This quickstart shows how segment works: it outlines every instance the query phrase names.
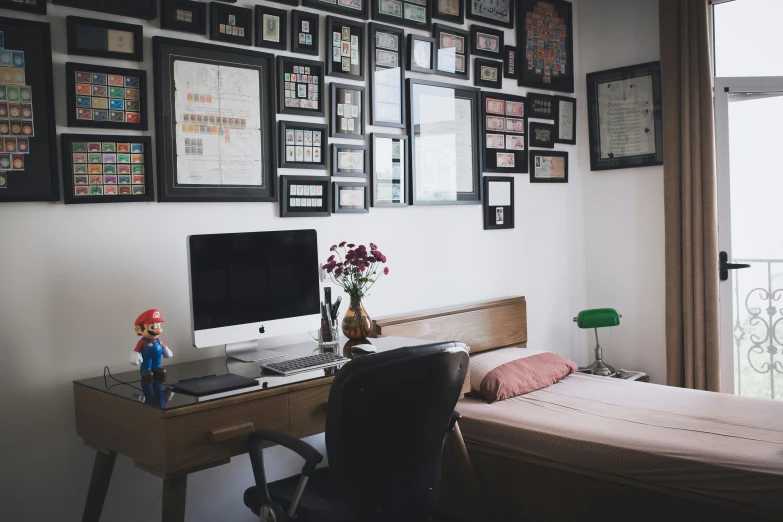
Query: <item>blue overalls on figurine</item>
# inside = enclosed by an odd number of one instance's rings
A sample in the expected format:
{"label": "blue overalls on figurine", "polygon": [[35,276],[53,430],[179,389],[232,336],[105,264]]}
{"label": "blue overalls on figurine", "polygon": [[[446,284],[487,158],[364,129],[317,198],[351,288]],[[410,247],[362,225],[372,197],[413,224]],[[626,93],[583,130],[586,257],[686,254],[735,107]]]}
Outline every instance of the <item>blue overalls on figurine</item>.
{"label": "blue overalls on figurine", "polygon": [[163,320],[160,312],[156,309],[150,309],[139,316],[135,323],[135,332],[141,337],[130,357],[131,365],[140,365],[140,371],[142,379],[154,379],[165,380],[166,371],[162,366],[162,358],[169,358],[173,356],[171,350],[158,338],[162,333],[162,326]]}

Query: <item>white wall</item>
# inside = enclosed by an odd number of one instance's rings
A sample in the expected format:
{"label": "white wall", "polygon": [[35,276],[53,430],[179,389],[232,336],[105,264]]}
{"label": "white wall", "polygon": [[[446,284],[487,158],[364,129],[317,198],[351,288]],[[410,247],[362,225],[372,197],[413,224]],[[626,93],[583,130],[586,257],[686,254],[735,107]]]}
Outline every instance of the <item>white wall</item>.
{"label": "white wall", "polygon": [[[372,209],[368,215],[335,215],[330,218],[279,219],[276,203],[152,203],[77,205],[25,203],[0,205],[0,248],[2,263],[0,297],[1,352],[4,360],[0,390],[2,464],[0,468],[0,518],[7,520],[80,520],[94,454],[75,436],[71,380],[100,375],[105,364],[115,372],[129,370],[128,354],[136,342],[131,323],[142,310],[158,306],[166,318],[164,338],[175,352],[174,363],[222,354],[220,348],[198,351],[190,346],[185,237],[190,234],[316,227],[323,258],[330,244],[343,240],[376,242],[388,257],[392,275],[376,286],[365,304],[371,314],[379,315],[510,295],[526,295],[529,303],[529,346],[555,350],[584,364],[584,336],[570,320],[586,304],[583,211],[584,162],[571,161],[570,184],[529,184],[527,175],[516,176],[516,230],[483,231],[481,205]],[[229,465],[190,475],[187,505],[189,521],[254,520],[241,502],[243,490],[252,483],[249,462],[242,456]],[[124,457],[118,458],[102,519],[112,521],[159,520],[162,481],[137,469]],[[81,130],[65,128],[64,62],[102,63],[106,60],[64,54],[66,14],[108,19],[115,17],[51,5],[46,20],[52,24],[58,133]],[[164,33],[175,38],[206,40],[192,35],[160,31],[157,20],[150,23],[127,19],[131,23],[144,23],[146,67],[152,89],[150,36]],[[282,449],[272,453],[282,459],[269,460],[273,478],[297,470],[288,456]],[[38,19],[42,17],[0,9],[0,15]],[[505,93],[525,93],[505,79]],[[111,61],[119,67],[137,67],[133,62]],[[405,73],[438,81],[455,80]],[[577,147],[562,147],[576,158]],[[634,173],[624,172],[616,178],[627,179]],[[507,43],[516,42],[509,29]],[[239,5],[251,5],[256,2],[240,0]]]}

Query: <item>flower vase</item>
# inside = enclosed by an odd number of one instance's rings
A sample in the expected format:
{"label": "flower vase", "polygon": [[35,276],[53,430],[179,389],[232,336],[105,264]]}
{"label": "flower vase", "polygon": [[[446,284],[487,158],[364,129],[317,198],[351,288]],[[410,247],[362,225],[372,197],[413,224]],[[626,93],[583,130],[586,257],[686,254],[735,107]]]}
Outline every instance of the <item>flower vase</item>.
{"label": "flower vase", "polygon": [[352,301],[342,321],[342,328],[344,335],[350,339],[363,339],[369,336],[373,331],[373,323],[366,311],[361,301]]}

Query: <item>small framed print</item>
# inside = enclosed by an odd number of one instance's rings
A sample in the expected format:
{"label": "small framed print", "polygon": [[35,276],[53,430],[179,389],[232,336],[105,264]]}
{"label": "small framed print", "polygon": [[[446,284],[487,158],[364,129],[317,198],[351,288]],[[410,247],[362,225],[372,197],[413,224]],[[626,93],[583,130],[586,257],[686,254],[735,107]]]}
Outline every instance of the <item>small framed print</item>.
{"label": "small framed print", "polygon": [[68,62],[66,66],[66,89],[68,104],[68,126],[134,130],[147,130],[147,72],[142,69],[127,69],[112,67],[106,67]]}
{"label": "small framed print", "polygon": [[576,145],[576,113],[577,102],[576,98],[560,96],[555,96],[555,123],[556,127],[555,134],[555,142],[565,144]]}
{"label": "small framed print", "polygon": [[369,169],[369,164],[368,149],[366,145],[331,144],[332,164],[332,176],[353,177],[367,177]]}
{"label": "small framed print", "polygon": [[484,176],[483,180],[484,196],[483,207],[484,213],[484,230],[510,229],[514,229],[514,215],[515,211],[514,196],[514,177],[509,177]]}
{"label": "small framed print", "polygon": [[289,57],[277,56],[278,68],[278,114],[293,114],[307,116],[324,116],[324,102],[325,96],[324,75],[324,66],[323,62],[302,59],[295,57]]}
{"label": "small framed print", "polygon": [[251,46],[253,43],[252,37],[253,17],[253,13],[252,9],[227,5],[221,2],[213,1],[210,4],[210,39],[212,40]]}
{"label": "small framed print", "polygon": [[326,75],[364,81],[364,58],[365,40],[364,23],[327,15],[324,42],[326,49],[326,62],[327,68]]}
{"label": "small framed print", "polygon": [[372,206],[377,207],[399,207],[408,205],[408,137],[403,135],[373,133],[371,137],[372,149]]}
{"label": "small framed print", "polygon": [[434,38],[426,37],[409,33],[408,38],[408,70],[413,72],[434,73],[435,63],[436,43]]}
{"label": "small framed print", "polygon": [[550,120],[554,120],[555,108],[555,100],[554,96],[531,92],[527,93],[527,101],[528,105],[527,110],[528,117],[532,118]]}
{"label": "small framed print", "polygon": [[403,29],[371,22],[369,25],[368,40],[370,75],[370,124],[387,127],[404,128],[406,120],[403,60],[405,56],[405,35]]}
{"label": "small framed print", "polygon": [[0,0],[0,8],[3,8],[29,12],[39,14],[47,14],[47,0]]}
{"label": "small framed print", "polygon": [[203,3],[190,0],[162,0],[160,22],[161,28],[171,30],[202,35],[206,35],[207,23],[207,5]]}
{"label": "small framed print", "polygon": [[476,25],[475,24],[470,26],[471,46],[471,50],[474,55],[498,59],[503,58],[504,42],[504,31]]}
{"label": "small framed print", "polygon": [[286,51],[287,47],[287,20],[288,12],[285,10],[273,8],[263,5],[258,5],[255,7],[256,29],[256,39],[255,46],[280,50]]}
{"label": "small framed print", "polygon": [[291,51],[296,53],[317,56],[319,55],[319,15],[314,13],[305,12],[298,10],[292,10],[291,31]]}
{"label": "small framed print", "polygon": [[154,20],[157,16],[157,0],[135,0],[131,1],[125,0],[52,0],[52,3],[62,5],[69,7],[118,15],[149,20]]}
{"label": "small framed print", "polygon": [[280,146],[278,163],[280,168],[313,169],[327,170],[328,166],[326,154],[327,150],[327,126],[322,124],[288,121],[281,121],[279,123],[279,142]]}
{"label": "small framed print", "polygon": [[371,0],[302,0],[302,6],[339,14],[365,20],[369,20],[369,3]]}
{"label": "small framed print", "polygon": [[514,28],[514,6],[515,2],[512,0],[466,0],[467,4],[467,18],[473,20],[492,24],[498,26],[510,28]]}
{"label": "small framed print", "polygon": [[331,213],[331,182],[329,177],[321,176],[281,175],[280,180],[280,217],[329,217]]}
{"label": "small framed print", "polygon": [[474,85],[482,87],[486,87],[498,89],[502,89],[502,62],[480,58],[476,58],[474,62]]}
{"label": "small framed print", "polygon": [[354,85],[330,83],[330,92],[331,107],[330,114],[330,137],[363,139],[365,135],[364,120],[364,105],[365,87]]}
{"label": "small framed print", "polygon": [[517,47],[508,45],[504,45],[504,56],[503,60],[504,66],[503,74],[504,78],[515,79],[517,74]]}
{"label": "small framed print", "polygon": [[470,71],[469,67],[470,61],[470,33],[452,27],[439,24],[433,24],[433,36],[436,42],[435,73],[441,75],[463,79],[470,79]]}
{"label": "small framed print", "polygon": [[568,183],[568,153],[557,151],[542,151],[530,150],[530,177],[529,181],[532,183]]}
{"label": "small framed print", "polygon": [[432,18],[452,23],[458,25],[463,25],[465,14],[464,10],[465,4],[465,0],[432,0]]}
{"label": "small framed print", "polygon": [[351,182],[335,181],[332,188],[333,200],[333,207],[332,209],[334,213],[369,213],[368,183],[364,182]]}
{"label": "small framed print", "polygon": [[69,54],[139,61],[143,61],[143,27],[139,25],[128,24],[71,16],[66,16],[68,50]]}
{"label": "small framed print", "polygon": [[379,22],[388,23],[397,26],[402,26],[419,29],[429,30],[431,22],[431,12],[430,5],[433,0],[366,0],[372,2],[372,19]]}
{"label": "small framed print", "polygon": [[526,136],[525,98],[500,93],[488,92],[482,92],[481,98],[482,108],[482,144],[483,168],[484,172],[511,174],[522,174],[528,172],[528,162]]}
{"label": "small framed print", "polygon": [[548,148],[554,148],[555,138],[555,125],[537,122],[530,122],[529,127],[529,147]]}

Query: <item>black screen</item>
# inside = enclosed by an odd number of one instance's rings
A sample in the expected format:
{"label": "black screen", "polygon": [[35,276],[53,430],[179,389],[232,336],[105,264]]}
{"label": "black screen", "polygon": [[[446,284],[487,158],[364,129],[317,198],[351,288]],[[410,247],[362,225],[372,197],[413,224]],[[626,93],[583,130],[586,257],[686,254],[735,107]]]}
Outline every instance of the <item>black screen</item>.
{"label": "black screen", "polygon": [[189,244],[192,310],[195,330],[201,330],[315,314],[320,313],[320,297],[317,249],[317,235],[315,230],[285,231],[204,235],[190,236]]}

